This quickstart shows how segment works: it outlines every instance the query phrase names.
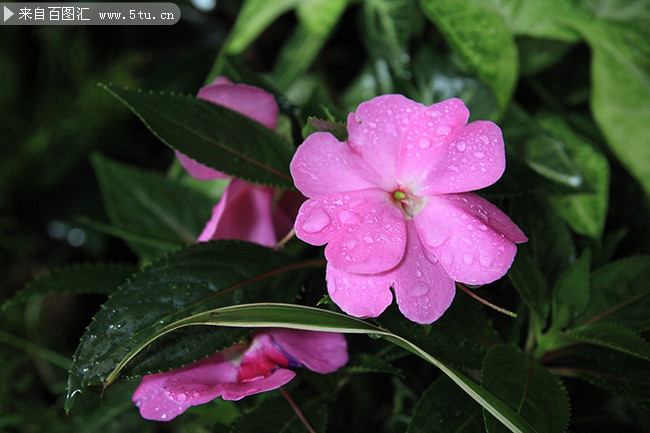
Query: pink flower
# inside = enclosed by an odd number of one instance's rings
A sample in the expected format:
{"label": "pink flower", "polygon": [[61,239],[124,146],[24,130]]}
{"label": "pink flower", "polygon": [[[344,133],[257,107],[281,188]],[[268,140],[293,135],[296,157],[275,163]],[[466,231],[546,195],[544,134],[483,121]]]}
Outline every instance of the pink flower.
{"label": "pink flower", "polygon": [[145,376],[131,398],[140,411],[143,418],[159,421],[169,421],[184,412],[191,406],[204,404],[220,397],[226,400],[238,400],[249,395],[279,388],[291,380],[296,373],[286,367],[299,367],[303,365],[311,370],[324,374],[333,372],[347,363],[348,357],[346,340],[342,334],[274,328],[270,328],[256,333],[249,344],[238,343],[225,350],[176,370]]}
{"label": "pink flower", "polygon": [[[272,246],[291,229],[299,206],[304,199],[300,194],[293,192],[286,192],[278,203],[274,205],[277,190],[273,188],[254,184],[237,179],[232,179],[219,202],[213,209],[212,217],[198,238],[199,242],[217,239],[235,239],[244,240],[267,246]],[[278,117],[278,106],[273,96],[262,89],[244,84],[232,84],[226,77],[219,77],[211,84],[200,89],[198,98],[223,106],[255,120],[270,129],[275,129]],[[194,177],[200,180],[211,180],[221,178],[229,178],[229,176],[203,165],[176,151],[177,157],[185,169]]]}
{"label": "pink flower", "polygon": [[325,254],[328,261],[326,275],[328,290],[333,301],[347,313],[359,317],[377,317],[392,301],[391,286],[400,309],[407,318],[418,323],[431,323],[440,317],[451,303],[455,292],[454,280],[473,285],[487,284],[503,276],[511,265],[516,253],[516,244],[528,240],[517,226],[493,204],[470,192],[493,184],[500,178],[505,168],[504,143],[500,129],[490,121],[477,121],[467,124],[469,111],[460,99],[451,99],[427,107],[399,95],[384,95],[359,105],[356,113],[350,113],[347,120],[348,140],[340,143],[331,133],[320,132],[310,135],[299,148],[291,163],[291,172],[297,187],[309,199],[301,206],[295,226],[297,237],[313,245],[326,245]]}

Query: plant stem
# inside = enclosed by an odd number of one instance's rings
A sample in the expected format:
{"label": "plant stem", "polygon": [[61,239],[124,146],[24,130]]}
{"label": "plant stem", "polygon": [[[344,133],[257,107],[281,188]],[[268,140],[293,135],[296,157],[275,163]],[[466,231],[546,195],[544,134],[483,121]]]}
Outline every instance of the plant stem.
{"label": "plant stem", "polygon": [[281,392],[292,408],[296,414],[310,433],[316,433],[309,423],[300,409],[293,400],[284,388],[285,387],[280,387]]}

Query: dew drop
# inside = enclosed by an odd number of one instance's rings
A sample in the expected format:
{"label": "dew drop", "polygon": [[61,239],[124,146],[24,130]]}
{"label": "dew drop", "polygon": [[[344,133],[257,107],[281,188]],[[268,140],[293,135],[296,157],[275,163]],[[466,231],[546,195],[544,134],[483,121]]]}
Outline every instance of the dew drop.
{"label": "dew drop", "polygon": [[436,133],[439,136],[445,136],[450,134],[451,130],[451,128],[447,126],[441,126],[437,128]]}
{"label": "dew drop", "polygon": [[484,136],[480,136],[480,140],[486,145],[490,144],[489,143],[489,138],[487,136],[483,135]]}
{"label": "dew drop", "polygon": [[488,227],[484,224],[480,224],[479,227],[479,229],[483,231],[487,231],[488,229]]}
{"label": "dew drop", "polygon": [[422,272],[418,269],[416,269],[415,272],[415,276],[418,278],[422,277]]}
{"label": "dew drop", "polygon": [[466,148],[466,143],[463,141],[459,141],[456,145],[456,147],[459,152],[463,152]]}
{"label": "dew drop", "polygon": [[463,260],[466,265],[470,265],[472,264],[474,260],[473,256],[468,254],[464,256]]}
{"label": "dew drop", "polygon": [[485,154],[482,152],[475,152],[474,155],[476,158],[480,159],[485,157]]}
{"label": "dew drop", "polygon": [[328,214],[321,208],[316,208],[303,224],[302,228],[305,232],[310,233],[316,233],[321,231],[331,223],[331,220]]}
{"label": "dew drop", "polygon": [[161,419],[166,419],[167,417],[167,415],[166,414],[162,414],[161,417]]}
{"label": "dew drop", "polygon": [[183,402],[187,399],[187,395],[184,393],[178,393],[180,394],[176,395],[176,400],[180,401],[178,402]]}
{"label": "dew drop", "polygon": [[426,295],[430,290],[430,286],[427,284],[423,282],[418,282],[412,286],[411,290],[411,294],[415,297],[420,297]]}
{"label": "dew drop", "polygon": [[418,144],[420,148],[421,149],[425,149],[429,147],[431,143],[429,139],[425,138],[424,138],[420,140]]}
{"label": "dew drop", "polygon": [[366,243],[371,244],[369,243],[373,243],[373,238],[371,236],[367,235],[363,237],[363,239]]}

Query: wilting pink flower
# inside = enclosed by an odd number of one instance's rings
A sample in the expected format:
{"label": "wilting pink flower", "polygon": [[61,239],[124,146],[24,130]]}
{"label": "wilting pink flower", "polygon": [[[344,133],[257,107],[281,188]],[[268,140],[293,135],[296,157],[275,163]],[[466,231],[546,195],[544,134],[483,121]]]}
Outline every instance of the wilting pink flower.
{"label": "wilting pink flower", "polygon": [[347,363],[348,357],[346,340],[342,334],[273,328],[255,333],[249,344],[238,343],[225,350],[176,370],[145,376],[131,398],[144,418],[159,421],[168,421],[186,411],[189,407],[207,403],[218,397],[228,400],[238,400],[249,395],[279,388],[291,380],[297,374],[287,368],[304,366],[316,372],[325,374],[333,372]]}
{"label": "wilting pink flower", "polygon": [[[276,189],[251,183],[236,179],[232,179],[219,202],[213,209],[212,215],[197,241],[207,241],[215,239],[234,239],[245,240],[267,246],[272,246],[291,229],[298,209],[304,198],[296,192],[288,192],[275,204]],[[262,89],[244,84],[234,84],[224,77],[219,77],[211,84],[201,88],[197,96],[202,99],[223,106],[255,120],[270,129],[275,129],[278,117],[278,106],[273,96]],[[199,163],[176,151],[177,157],[185,169],[194,177],[200,180],[211,180],[221,178],[229,178],[229,176]]]}
{"label": "wilting pink flower", "polygon": [[450,99],[428,107],[398,95],[384,95],[361,104],[347,119],[348,141],[340,142],[330,133],[318,132],[309,136],[299,148],[291,163],[291,172],[297,188],[309,199],[301,206],[295,226],[297,237],[313,245],[326,245],[325,254],[328,261],[326,273],[328,291],[333,301],[349,314],[360,317],[377,317],[392,301],[391,286],[400,309],[407,318],[418,323],[431,323],[441,316],[453,299],[456,281],[474,285],[486,284],[504,276],[516,255],[516,244],[528,240],[515,224],[494,205],[470,191],[489,186],[500,178],[505,168],[504,143],[500,129],[490,121],[477,121],[467,124],[469,111],[460,99]]}

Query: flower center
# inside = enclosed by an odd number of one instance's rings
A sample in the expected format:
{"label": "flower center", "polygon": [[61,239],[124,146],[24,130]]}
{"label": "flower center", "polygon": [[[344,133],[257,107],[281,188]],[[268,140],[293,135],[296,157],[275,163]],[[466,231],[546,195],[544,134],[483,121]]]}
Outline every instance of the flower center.
{"label": "flower center", "polygon": [[425,207],[428,197],[418,197],[401,190],[395,190],[392,194],[393,203],[401,210],[407,220],[411,219]]}

